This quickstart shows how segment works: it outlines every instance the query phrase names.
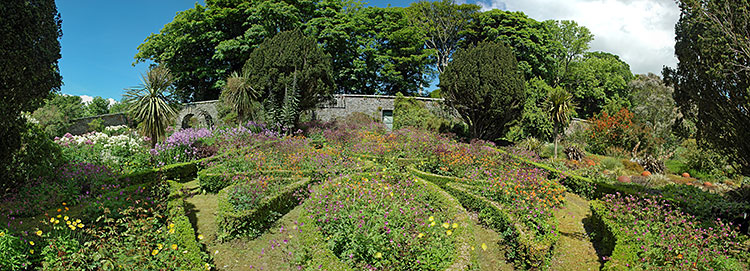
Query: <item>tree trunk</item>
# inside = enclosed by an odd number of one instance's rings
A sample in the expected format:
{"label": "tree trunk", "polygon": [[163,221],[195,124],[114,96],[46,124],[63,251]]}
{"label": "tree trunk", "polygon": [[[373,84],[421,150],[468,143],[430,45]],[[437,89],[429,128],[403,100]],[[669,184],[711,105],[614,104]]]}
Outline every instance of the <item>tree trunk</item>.
{"label": "tree trunk", "polygon": [[558,143],[559,139],[558,132],[558,125],[554,125],[554,158],[557,159],[558,157]]}

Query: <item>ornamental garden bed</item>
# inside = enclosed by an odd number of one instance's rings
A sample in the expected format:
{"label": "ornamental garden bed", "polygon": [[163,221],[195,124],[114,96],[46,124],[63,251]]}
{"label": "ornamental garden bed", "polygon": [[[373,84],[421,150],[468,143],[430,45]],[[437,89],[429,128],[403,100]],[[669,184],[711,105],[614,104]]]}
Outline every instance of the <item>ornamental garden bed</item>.
{"label": "ornamental garden bed", "polygon": [[473,225],[465,212],[449,195],[433,185],[408,175],[390,172],[376,172],[346,176],[327,181],[314,188],[310,196],[303,205],[302,221],[305,231],[311,232],[305,240],[310,243],[324,242],[325,251],[317,252],[318,257],[310,262],[316,266],[344,266],[348,269],[376,269],[387,268],[393,270],[468,270],[476,266],[476,255],[473,249]]}
{"label": "ornamental garden bed", "polygon": [[626,196],[618,194],[605,196],[601,199],[591,203],[592,217],[598,233],[597,241],[602,247],[605,258],[604,270],[645,270],[669,267],[676,269],[705,270],[741,270],[745,268],[738,259],[746,258],[748,252],[742,250],[737,242],[738,234],[733,228],[732,224],[717,220],[711,225],[706,225],[694,217],[676,209],[667,202],[659,198],[641,198],[630,195]]}

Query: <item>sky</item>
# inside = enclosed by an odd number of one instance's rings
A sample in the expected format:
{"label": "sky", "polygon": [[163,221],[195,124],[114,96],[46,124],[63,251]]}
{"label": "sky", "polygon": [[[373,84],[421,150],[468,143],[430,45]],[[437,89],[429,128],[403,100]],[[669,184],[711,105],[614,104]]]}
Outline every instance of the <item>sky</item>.
{"label": "sky", "polygon": [[[141,74],[147,70],[149,64],[132,65],[138,46],[152,33],[158,33],[162,27],[173,19],[177,12],[195,7],[196,0],[141,0],[119,1],[84,0],[55,0],[62,19],[61,57],[59,64],[63,79],[62,94],[81,96],[85,102],[96,96],[101,96],[111,101],[120,100],[125,88],[134,87],[141,83]],[[594,37],[590,50],[614,53],[630,65],[632,71],[637,74],[650,72],[660,74],[663,66],[675,67],[677,60],[674,56],[674,26],[679,17],[679,10],[674,0],[473,0],[468,2],[480,5],[483,10],[496,9],[524,12],[530,17],[540,21],[549,19],[564,20],[573,20],[590,29]],[[371,6],[408,6],[411,0],[387,1],[369,1]]]}

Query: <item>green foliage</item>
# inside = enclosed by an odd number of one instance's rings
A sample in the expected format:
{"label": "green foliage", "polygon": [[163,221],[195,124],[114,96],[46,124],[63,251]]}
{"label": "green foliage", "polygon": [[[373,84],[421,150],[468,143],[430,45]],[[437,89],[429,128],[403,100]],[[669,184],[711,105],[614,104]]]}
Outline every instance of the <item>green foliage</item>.
{"label": "green foliage", "polygon": [[158,66],[149,70],[147,74],[142,76],[143,83],[140,87],[128,89],[124,96],[128,102],[128,111],[138,125],[142,135],[147,136],[151,139],[151,147],[154,148],[158,140],[166,136],[166,129],[171,126],[177,113],[170,97],[173,86],[174,80],[169,70],[162,66]]}
{"label": "green foliage", "polygon": [[504,42],[511,48],[518,62],[518,69],[524,74],[526,79],[535,78],[541,78],[547,82],[553,82],[554,78],[555,60],[550,54],[555,48],[552,34],[547,24],[532,19],[522,12],[515,12],[494,9],[483,12],[475,13],[464,34],[466,38],[461,41],[461,47],[466,47],[470,44],[485,41]]}
{"label": "green foliage", "polygon": [[647,75],[639,75],[627,85],[631,89],[630,98],[632,105],[631,110],[639,122],[649,127],[656,137],[667,138],[671,136],[672,132],[672,127],[677,117],[676,107],[673,97],[673,88],[665,85],[659,76],[650,73]]}
{"label": "green foliage", "polygon": [[258,99],[259,93],[253,88],[248,80],[250,76],[246,71],[241,75],[234,71],[227,80],[225,85],[223,86],[220,98],[225,106],[229,107],[233,113],[237,116],[237,123],[243,123],[248,119],[255,115],[253,104]]}
{"label": "green foliage", "polygon": [[435,132],[439,130],[441,126],[446,125],[448,121],[440,118],[431,113],[424,103],[411,97],[404,97],[401,93],[397,93],[394,103],[393,122],[393,129],[399,129],[405,127],[414,127],[423,130],[427,130]]}
{"label": "green foliage", "polygon": [[471,137],[488,140],[494,140],[506,134],[509,128],[519,119],[526,96],[524,88],[522,75],[518,72],[515,58],[507,46],[493,42],[480,42],[477,46],[466,49],[459,49],[454,56],[454,59],[440,76],[440,87],[448,105],[452,106],[469,126]]}
{"label": "green foliage", "polygon": [[50,99],[47,100],[44,105],[33,112],[32,117],[40,122],[38,123],[46,133],[51,137],[60,136],[66,133],[70,123],[74,119],[84,117],[86,113],[86,108],[79,96],[64,95],[58,94],[53,94]]}
{"label": "green foliage", "polygon": [[62,164],[65,159],[58,144],[52,141],[47,134],[42,131],[37,125],[33,124],[27,123],[21,136],[20,144],[20,148],[11,153],[7,164],[5,163],[0,164],[0,168],[5,172],[4,180],[0,185],[0,194],[4,194],[11,189],[18,188],[37,178],[54,177],[56,167]]}
{"label": "green foliage", "polygon": [[330,99],[335,87],[332,76],[332,70],[330,58],[316,43],[314,38],[304,36],[301,31],[296,30],[281,33],[266,41],[250,55],[245,67],[249,76],[250,87],[261,93],[270,122],[278,124],[283,128],[290,129],[297,124],[301,112],[316,108],[319,104]]}
{"label": "green foliage", "polygon": [[623,168],[624,166],[620,159],[612,157],[607,157],[603,159],[600,162],[603,168],[609,170],[615,170],[619,168]]}
{"label": "green foliage", "polygon": [[[628,96],[628,84],[633,78],[629,65],[621,60],[618,56],[609,53],[601,52],[593,52],[585,54],[581,60],[569,63],[568,73],[562,78],[561,85],[573,94],[580,108],[579,114],[581,117],[588,118],[601,111],[605,105],[611,101],[617,104],[630,104],[627,100]],[[623,107],[617,107],[616,110]]]}
{"label": "green foliage", "polygon": [[537,76],[526,82],[526,98],[521,115],[521,120],[513,129],[515,135],[507,134],[506,138],[516,141],[528,137],[534,137],[544,140],[548,140],[552,139],[553,131],[553,123],[544,108],[544,104],[549,92],[554,89]]}
{"label": "green foliage", "polygon": [[300,197],[306,196],[306,188],[311,182],[311,178],[297,179],[262,179],[247,180],[223,189],[218,194],[218,209],[216,217],[218,227],[217,232],[219,240],[227,240],[244,236],[258,237],[277,220],[299,204]]}
{"label": "green foliage", "polygon": [[687,139],[680,145],[685,150],[678,156],[684,162],[690,174],[697,177],[697,173],[704,173],[702,175],[724,176],[728,176],[727,167],[729,164],[727,157],[719,154],[715,151],[703,145],[704,146],[699,145],[695,139]]}
{"label": "green foliage", "polygon": [[540,153],[544,144],[544,143],[533,137],[528,137],[518,142],[516,146],[522,149],[534,152],[535,153]]}
{"label": "green foliage", "polygon": [[575,112],[577,106],[575,102],[573,102],[573,96],[562,88],[558,87],[550,91],[544,104],[544,108],[554,125],[555,143],[555,158],[557,158],[557,150],[559,138],[559,132],[564,131],[567,127],[572,116]]}
{"label": "green foliage", "polygon": [[462,32],[466,29],[474,14],[478,12],[480,6],[472,4],[457,4],[452,0],[443,0],[432,2],[425,0],[420,0],[411,4],[406,10],[410,24],[424,34],[425,37],[424,46],[433,52],[434,64],[438,73],[442,75],[451,60],[454,53],[459,48],[458,44],[463,38]]}
{"label": "green foliage", "polygon": [[674,87],[674,98],[684,118],[695,122],[697,129],[696,137],[738,165],[738,170],[745,174],[750,174],[750,141],[746,140],[746,135],[750,134],[750,113],[747,109],[750,105],[750,94],[748,90],[750,83],[750,43],[747,38],[747,30],[750,26],[750,3],[746,0],[737,1],[721,0],[704,1],[685,0],[678,1],[681,11],[681,16],[675,28],[676,35],[675,54],[679,61],[676,69],[664,69],[665,82]]}
{"label": "green foliage", "polygon": [[126,100],[122,100],[113,104],[109,107],[109,112],[110,114],[119,113],[127,113],[127,110],[128,106]]}
{"label": "green foliage", "polygon": [[4,270],[26,270],[31,264],[30,256],[34,256],[28,252],[30,248],[18,237],[12,235],[4,228],[0,227],[0,267]]}
{"label": "green foliage", "polygon": [[104,128],[104,123],[103,119],[99,118],[91,120],[87,125],[88,125],[88,130],[89,132],[94,131],[99,132],[103,132]]}
{"label": "green foliage", "polygon": [[567,20],[558,21],[551,20],[543,22],[548,28],[553,40],[553,44],[550,51],[552,56],[555,60],[553,69],[554,81],[553,86],[558,86],[566,76],[571,73],[570,68],[571,64],[580,59],[583,54],[589,49],[589,44],[594,38],[589,29],[584,26],[579,26],[575,21]]}
{"label": "green foliage", "polygon": [[95,96],[92,100],[87,106],[86,104],[86,116],[95,116],[109,113],[109,101],[99,96]]}
{"label": "green foliage", "polygon": [[[21,112],[31,112],[38,108],[49,95],[59,90],[62,82],[57,61],[61,58],[59,39],[62,35],[61,28],[61,20],[54,1],[50,0],[30,0],[5,2],[0,7],[0,15],[3,19],[0,24],[0,90],[0,134],[3,138],[0,142],[0,170],[5,170],[14,164],[8,164],[12,159],[12,155],[22,146],[22,135],[26,129]],[[6,176],[6,172],[0,171],[0,175]]]}

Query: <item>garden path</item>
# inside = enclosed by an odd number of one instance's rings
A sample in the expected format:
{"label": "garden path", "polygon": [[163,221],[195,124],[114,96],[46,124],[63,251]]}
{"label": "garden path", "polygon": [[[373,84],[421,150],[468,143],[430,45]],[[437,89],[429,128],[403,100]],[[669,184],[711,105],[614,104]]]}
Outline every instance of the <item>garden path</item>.
{"label": "garden path", "polygon": [[565,205],[560,209],[554,212],[559,224],[558,229],[561,237],[555,247],[550,265],[550,270],[599,270],[601,266],[600,258],[597,254],[594,245],[591,241],[585,228],[591,216],[590,207],[588,201],[573,193],[566,193],[565,198]]}

